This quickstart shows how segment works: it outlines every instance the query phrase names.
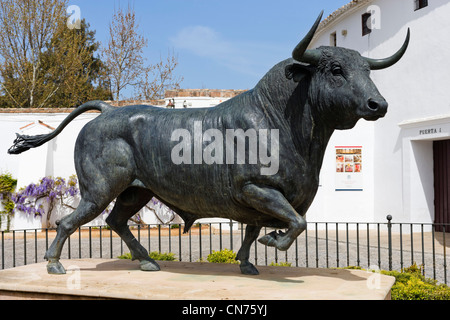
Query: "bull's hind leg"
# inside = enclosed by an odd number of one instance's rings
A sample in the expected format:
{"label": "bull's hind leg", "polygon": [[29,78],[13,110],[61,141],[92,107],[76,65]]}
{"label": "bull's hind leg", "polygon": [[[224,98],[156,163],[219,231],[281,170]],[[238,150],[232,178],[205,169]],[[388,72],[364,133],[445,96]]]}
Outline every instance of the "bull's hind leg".
{"label": "bull's hind leg", "polygon": [[120,194],[116,201],[114,208],[106,220],[109,226],[118,234],[128,247],[132,256],[132,260],[140,260],[141,270],[148,271],[156,271],[161,270],[159,266],[154,260],[150,258],[148,252],[137,240],[131,232],[127,224],[128,220],[149,202],[153,196],[152,192],[146,189],[135,187],[130,187]]}
{"label": "bull's hind leg", "polygon": [[259,273],[255,266],[251,263],[249,261],[250,252],[250,248],[252,244],[257,238],[260,232],[261,228],[255,226],[247,225],[244,239],[241,247],[236,256],[236,260],[240,260],[240,268],[242,274],[251,275],[258,275]]}
{"label": "bull's hind leg", "polygon": [[99,215],[104,209],[108,203],[103,206],[99,206],[96,204],[82,199],[76,210],[71,214],[65,217],[58,223],[57,234],[54,240],[45,255],[45,259],[48,260],[47,268],[48,274],[65,274],[65,269],[59,261],[63,246],[68,237],[82,225],[89,222]]}
{"label": "bull's hind leg", "polygon": [[244,198],[248,205],[252,206],[255,209],[264,214],[266,214],[278,220],[288,228],[286,233],[279,233],[273,232],[264,236],[258,240],[259,242],[268,246],[273,246],[280,250],[284,251],[288,250],[291,245],[295,240],[306,228],[306,222],[302,216],[294,209],[283,195],[282,193],[275,189],[266,187],[260,187],[250,183],[243,188]]}

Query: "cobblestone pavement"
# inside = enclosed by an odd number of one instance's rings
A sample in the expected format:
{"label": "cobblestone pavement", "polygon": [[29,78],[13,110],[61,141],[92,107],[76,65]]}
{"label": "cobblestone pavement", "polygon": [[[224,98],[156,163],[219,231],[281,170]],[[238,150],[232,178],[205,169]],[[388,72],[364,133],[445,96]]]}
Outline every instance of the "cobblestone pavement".
{"label": "cobblestone pavement", "polygon": [[[288,251],[284,252],[256,243],[252,245],[250,259],[256,265],[267,265],[288,262],[293,266],[315,268],[330,268],[352,266],[360,266],[366,269],[400,270],[413,264],[424,265],[425,276],[449,284],[449,277],[447,273],[447,262],[450,257],[450,234],[436,233],[424,232],[408,234],[395,232],[391,234],[392,253],[389,252],[389,240],[387,231],[373,230],[309,230],[301,235]],[[202,225],[200,233],[198,228],[193,228],[189,234],[180,234],[179,229],[158,228],[133,230],[134,235],[148,251],[173,252],[178,260],[187,261],[205,261],[210,253],[226,248],[237,252],[241,245],[244,233],[239,227],[232,233]],[[46,250],[55,236],[55,231],[41,232],[29,232],[18,231],[8,233],[2,232],[0,240],[0,270],[31,263],[42,262]],[[115,258],[129,251],[127,247],[115,233],[109,230],[89,229],[75,232],[65,244],[61,258]],[[262,229],[261,235],[271,231]]]}

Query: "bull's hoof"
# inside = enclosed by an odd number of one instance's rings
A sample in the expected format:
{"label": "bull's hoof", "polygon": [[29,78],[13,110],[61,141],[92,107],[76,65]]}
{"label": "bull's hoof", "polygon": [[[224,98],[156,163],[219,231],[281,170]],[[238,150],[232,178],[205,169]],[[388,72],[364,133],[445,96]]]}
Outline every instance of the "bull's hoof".
{"label": "bull's hoof", "polygon": [[160,266],[153,260],[152,261],[146,260],[144,260],[140,262],[140,269],[143,271],[158,271],[160,270]]}
{"label": "bull's hoof", "polygon": [[247,261],[248,262],[241,262],[240,267],[241,273],[245,275],[259,275],[259,271],[257,269],[254,265]]}
{"label": "bull's hoof", "polygon": [[66,271],[62,264],[58,261],[49,261],[47,265],[47,270],[48,274],[56,274],[54,275],[61,274],[66,274]]}
{"label": "bull's hoof", "polygon": [[278,232],[274,231],[258,239],[259,242],[267,246],[275,247],[280,250],[284,251],[288,250],[290,245],[286,238],[286,234],[284,232],[280,231]]}
{"label": "bull's hoof", "polygon": [[275,247],[277,242],[277,235],[276,231],[270,232],[272,233],[267,234],[259,239],[257,240],[262,244],[268,246]]}

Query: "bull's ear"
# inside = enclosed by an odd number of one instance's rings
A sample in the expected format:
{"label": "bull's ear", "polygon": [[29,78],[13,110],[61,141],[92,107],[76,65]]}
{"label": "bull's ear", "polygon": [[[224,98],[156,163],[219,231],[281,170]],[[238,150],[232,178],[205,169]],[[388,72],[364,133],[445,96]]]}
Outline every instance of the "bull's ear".
{"label": "bull's ear", "polygon": [[296,82],[300,82],[304,77],[310,75],[312,70],[312,68],[308,65],[304,65],[296,63],[292,63],[294,64],[290,64],[285,67],[285,75],[287,79],[292,80],[292,79]]}

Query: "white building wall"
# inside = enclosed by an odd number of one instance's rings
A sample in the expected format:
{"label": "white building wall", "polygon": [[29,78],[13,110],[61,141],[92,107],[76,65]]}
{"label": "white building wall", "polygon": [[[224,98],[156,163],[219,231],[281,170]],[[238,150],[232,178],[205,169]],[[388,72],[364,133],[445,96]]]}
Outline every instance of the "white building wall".
{"label": "white building wall", "polygon": [[[446,0],[429,1],[429,6],[414,12],[414,0],[393,1],[389,0],[362,1],[358,6],[352,8],[321,30],[311,47],[330,44],[330,34],[336,32],[338,46],[354,49],[370,58],[381,58],[391,55],[399,49],[405,38],[408,27],[411,31],[411,40],[408,50],[401,61],[389,69],[372,72],[372,78],[382,94],[389,103],[389,109],[385,118],[379,120],[371,126],[366,124],[360,128],[368,131],[372,130],[363,143],[373,152],[373,201],[373,207],[368,204],[364,206],[364,211],[373,211],[373,221],[385,221],[386,214],[391,214],[394,218],[393,222],[434,222],[434,203],[432,161],[432,140],[449,137],[449,131],[444,131],[443,125],[447,126],[449,119],[443,116],[450,114],[450,104],[447,93],[450,86],[450,44],[447,40],[450,29],[448,18],[450,11],[450,1]],[[373,29],[371,34],[362,37],[361,15],[370,7],[376,10],[375,18],[380,19],[374,24],[380,29]],[[432,124],[427,117],[441,117],[441,133],[439,137],[420,137],[419,130]],[[330,143],[330,148],[335,144],[349,144],[351,137],[338,132]],[[330,166],[334,160],[329,154],[324,160],[324,167]],[[327,200],[335,198],[336,194],[326,193]],[[400,125],[415,118],[414,125]],[[363,196],[358,196],[359,201],[363,202]],[[356,137],[359,132],[352,130]],[[341,32],[346,29],[346,36]]]}
{"label": "white building wall", "polygon": [[[374,222],[374,217],[373,204],[374,198],[374,164],[373,160],[374,156],[372,147],[373,141],[373,124],[361,121],[352,129],[343,131],[335,131],[330,141],[326,151],[320,177],[320,186],[315,199],[307,214],[307,220],[311,222]],[[337,186],[336,161],[336,146],[362,146],[362,191],[335,191]]]}
{"label": "white building wall", "polygon": [[[7,155],[7,150],[12,145],[15,138],[15,133],[30,135],[44,134],[52,131],[47,126],[55,128],[67,117],[69,113],[4,113],[0,112],[0,173],[9,173],[18,180],[17,190],[32,183],[38,183],[40,179],[47,176],[67,178],[76,173],[74,163],[74,151],[75,143],[79,133],[85,124],[97,117],[100,113],[85,113],[76,118],[54,139],[38,148],[32,149],[19,155]],[[183,223],[182,219],[164,206],[154,205],[150,202],[148,206],[156,210],[159,220],[151,210],[144,208],[141,212],[141,217],[146,224],[173,223]],[[41,228],[46,226],[45,217],[41,218],[32,217],[23,213],[16,213],[12,222],[12,228],[17,230]],[[182,103],[186,100],[189,108],[197,107],[210,107],[230,98],[215,98],[201,97],[197,98],[181,97],[176,99],[176,108],[184,108]],[[52,212],[51,223],[72,212],[71,209],[58,207]],[[107,215],[101,215],[87,226],[104,225]],[[226,219],[202,219],[201,222],[217,223],[230,221]],[[77,195],[72,204],[75,208],[80,199]],[[39,123],[40,120],[45,126]]]}

